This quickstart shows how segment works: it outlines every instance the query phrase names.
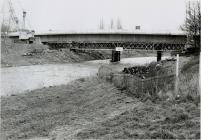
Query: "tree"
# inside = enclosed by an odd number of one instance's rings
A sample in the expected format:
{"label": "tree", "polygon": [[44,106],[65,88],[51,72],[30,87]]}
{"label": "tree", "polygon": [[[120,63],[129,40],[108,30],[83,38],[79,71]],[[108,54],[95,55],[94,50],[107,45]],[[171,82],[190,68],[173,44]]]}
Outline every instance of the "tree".
{"label": "tree", "polygon": [[1,34],[4,35],[10,31],[10,26],[4,23],[2,23],[1,26]]}
{"label": "tree", "polygon": [[118,17],[117,22],[117,30],[122,30],[123,29],[120,19]]}
{"label": "tree", "polygon": [[114,28],[114,23],[113,19],[111,19],[110,24],[110,29],[113,30]]}
{"label": "tree", "polygon": [[100,21],[99,29],[101,30],[104,30],[104,23],[102,18]]}
{"label": "tree", "polygon": [[5,53],[9,53],[8,49],[7,48],[7,44],[8,34],[11,28],[8,23],[7,25],[4,21],[2,24],[1,22],[1,38],[2,40],[1,44],[2,42],[2,47],[6,48],[5,49]]}
{"label": "tree", "polygon": [[200,3],[199,1],[195,2],[191,2],[189,1],[186,7],[186,17],[185,24],[181,26],[181,30],[185,31],[187,35],[187,44],[193,45],[195,47],[199,47],[199,39],[198,39],[200,35],[201,27],[201,18]]}

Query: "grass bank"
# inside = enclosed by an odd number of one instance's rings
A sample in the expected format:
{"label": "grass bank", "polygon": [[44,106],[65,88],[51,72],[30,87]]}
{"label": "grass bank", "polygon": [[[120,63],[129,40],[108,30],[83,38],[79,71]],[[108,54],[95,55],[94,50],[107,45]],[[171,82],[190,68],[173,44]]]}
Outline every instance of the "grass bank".
{"label": "grass bank", "polygon": [[[199,94],[197,93],[198,75],[198,58],[194,57],[182,64],[181,69],[179,92],[181,96],[178,100],[163,100],[159,102],[154,102],[148,98],[144,99],[128,94],[126,90],[118,89],[112,84],[101,80],[96,77],[77,80],[68,85],[59,86],[40,89],[28,92],[26,94],[16,95],[8,97],[1,97],[1,138],[10,140],[36,138],[61,139],[151,139],[200,139],[200,113]],[[163,67],[170,70],[174,68],[173,64],[164,65]],[[63,56],[59,54],[59,57],[65,57],[67,54]],[[13,56],[13,63],[16,64],[14,60],[15,56]],[[20,61],[19,65],[25,63]],[[56,62],[60,62],[59,58]]]}
{"label": "grass bank", "polygon": [[[179,87],[179,97],[170,100],[164,99],[157,102],[152,98],[147,98],[146,94],[142,94],[146,96],[136,96],[136,94],[131,92],[128,93],[128,90],[124,89],[119,89],[126,93],[130,98],[137,99],[143,103],[133,109],[126,111],[119,115],[111,119],[109,119],[99,124],[99,126],[88,128],[77,134],[77,137],[83,139],[99,138],[114,139],[200,139],[200,95],[198,91],[198,68],[199,64],[198,57],[193,57],[187,60],[182,59],[180,64]],[[175,63],[164,63],[159,70],[158,74],[165,74],[175,71]],[[165,95],[170,93],[159,93]]]}
{"label": "grass bank", "polygon": [[[31,91],[25,94],[1,98],[1,120],[2,139],[20,139],[37,138],[39,137],[51,139],[134,139],[200,139],[200,105],[192,99],[200,98],[190,90],[194,88],[194,83],[196,79],[187,76],[188,82],[192,81],[191,88],[179,90],[189,94],[194,98],[186,97],[181,100],[164,100],[160,102],[154,102],[150,99],[142,100],[133,96],[128,94],[126,90],[119,90],[110,83],[101,80],[94,76],[93,78],[79,79],[68,85],[46,88]],[[186,74],[190,72],[196,74],[197,60],[193,59],[189,60],[182,69],[182,74]],[[191,65],[192,60],[195,60],[195,64]]]}
{"label": "grass bank", "polygon": [[110,84],[103,82],[96,78],[91,78],[87,79],[81,79],[76,81],[69,85],[65,85],[56,87],[45,88],[37,90],[32,91],[25,94],[8,97],[1,97],[1,117],[2,121],[1,130],[3,139],[26,139],[34,137],[48,137],[60,139],[67,138],[74,138],[77,132],[85,128],[96,124],[121,113],[131,108],[137,101],[129,97],[127,97]]}
{"label": "grass bank", "polygon": [[179,68],[178,88],[178,92],[176,93],[175,83],[176,83],[176,60],[166,60],[159,62],[155,62],[148,64],[144,66],[137,66],[124,68],[122,72],[116,72],[111,69],[110,66],[102,66],[99,70],[99,76],[108,81],[112,82],[118,89],[122,90],[126,90],[130,95],[135,97],[142,98],[142,100],[148,99],[152,99],[152,101],[167,99],[167,100],[171,99],[176,99],[178,102],[182,100],[182,101],[187,100],[195,102],[198,105],[200,101],[199,87],[198,82],[199,84],[199,59],[197,55],[193,57],[180,57]]}

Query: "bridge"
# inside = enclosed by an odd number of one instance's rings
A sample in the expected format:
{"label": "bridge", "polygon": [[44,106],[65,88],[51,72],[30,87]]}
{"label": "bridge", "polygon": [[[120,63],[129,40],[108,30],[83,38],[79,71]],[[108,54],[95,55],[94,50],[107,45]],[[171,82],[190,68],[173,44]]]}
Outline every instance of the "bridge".
{"label": "bridge", "polygon": [[115,32],[91,32],[87,33],[60,33],[38,34],[34,36],[39,37],[40,37],[41,42],[45,44],[47,44],[52,48],[72,48],[93,49],[113,49],[116,47],[123,47],[123,49],[141,49],[148,50],[175,51],[179,51],[183,50],[186,42],[186,36],[182,34],[159,34],[137,33],[132,33],[124,32],[126,33],[119,32],[121,33]]}
{"label": "bridge", "polygon": [[[164,51],[180,51],[184,50],[186,41],[186,36],[183,34],[175,34],[153,33],[144,33],[122,32],[84,32],[58,33],[52,32],[54,33],[43,33],[37,34],[34,36],[40,38],[41,42],[50,46],[51,49],[63,48],[76,49],[109,49],[113,50],[117,47],[121,47],[124,49],[131,49],[150,50],[157,51],[157,60],[161,60],[161,52]],[[113,52],[113,56],[117,54]],[[121,53],[117,53],[118,56]]]}

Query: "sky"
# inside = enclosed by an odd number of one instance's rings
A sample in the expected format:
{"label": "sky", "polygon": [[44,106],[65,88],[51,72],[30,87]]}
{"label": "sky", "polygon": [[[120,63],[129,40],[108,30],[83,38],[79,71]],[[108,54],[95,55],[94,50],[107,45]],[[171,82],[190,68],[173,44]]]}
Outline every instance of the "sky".
{"label": "sky", "polygon": [[[61,31],[85,31],[98,30],[99,28],[101,18],[104,23],[105,30],[109,30],[111,19],[116,24],[117,19],[120,19],[122,26],[125,31],[135,31],[135,26],[140,26],[142,32],[168,32],[173,33],[181,32],[179,27],[184,23],[185,18],[185,14],[186,0],[11,0],[16,14],[22,22],[22,11],[25,10],[27,11],[27,17],[26,26],[35,30],[36,31],[46,31],[50,30]],[[5,15],[9,12],[6,12],[7,8],[6,4],[8,0],[0,0],[2,9],[1,10],[1,15]]]}

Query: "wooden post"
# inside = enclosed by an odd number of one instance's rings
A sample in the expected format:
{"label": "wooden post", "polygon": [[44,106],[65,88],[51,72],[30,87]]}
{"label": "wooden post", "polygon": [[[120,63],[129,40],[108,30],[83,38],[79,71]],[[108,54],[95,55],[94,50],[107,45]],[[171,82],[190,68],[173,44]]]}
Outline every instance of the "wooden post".
{"label": "wooden post", "polygon": [[176,75],[175,88],[175,94],[178,95],[178,90],[180,89],[178,89],[179,75],[179,54],[177,54],[176,67]]}

